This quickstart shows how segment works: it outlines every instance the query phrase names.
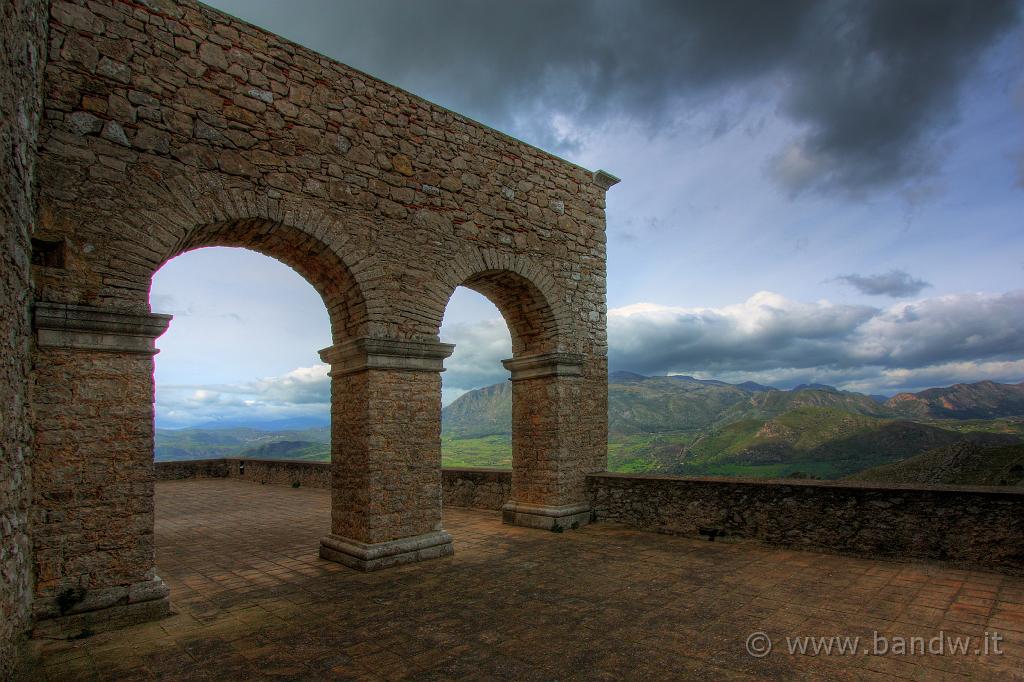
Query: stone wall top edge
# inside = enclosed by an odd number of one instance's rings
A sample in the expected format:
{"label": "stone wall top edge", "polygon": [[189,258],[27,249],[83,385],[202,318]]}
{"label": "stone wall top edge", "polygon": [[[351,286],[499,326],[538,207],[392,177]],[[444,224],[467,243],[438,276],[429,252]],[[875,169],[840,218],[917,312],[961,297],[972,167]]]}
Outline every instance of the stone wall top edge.
{"label": "stone wall top edge", "polygon": [[[605,191],[621,180],[602,169],[590,169],[513,136],[405,89],[320,52],[314,49],[224,11],[212,7],[196,0],[189,1],[205,13],[223,17],[234,23],[242,24],[263,35],[270,36],[298,50],[349,70],[358,75],[392,90],[397,91],[432,108],[445,113],[466,124],[488,132],[519,146],[524,147],[572,169],[583,171],[591,176],[593,183]],[[614,178],[614,182],[605,187],[604,176]]]}
{"label": "stone wall top edge", "polygon": [[601,472],[587,475],[588,479],[599,479],[652,484],[663,483],[670,484],[721,485],[745,486],[766,488],[777,487],[795,487],[853,491],[882,491],[916,493],[965,493],[1001,496],[1024,500],[1024,489],[981,486],[965,486],[930,484],[868,483],[836,480],[778,479],[764,479],[716,476],[679,476],[655,474],[648,475],[632,473]]}
{"label": "stone wall top edge", "polygon": [[513,470],[493,467],[442,467],[442,473],[446,472],[464,474],[487,474],[506,475],[511,476]]}
{"label": "stone wall top edge", "polygon": [[[281,459],[266,459],[235,457],[224,457],[222,458],[194,459],[190,460],[166,460],[153,462],[157,465],[174,465],[203,464],[226,462],[234,463],[245,462],[280,464],[302,466],[330,466],[331,462],[302,461]],[[443,472],[491,474],[506,474],[511,475],[512,470],[493,467],[442,467]]]}

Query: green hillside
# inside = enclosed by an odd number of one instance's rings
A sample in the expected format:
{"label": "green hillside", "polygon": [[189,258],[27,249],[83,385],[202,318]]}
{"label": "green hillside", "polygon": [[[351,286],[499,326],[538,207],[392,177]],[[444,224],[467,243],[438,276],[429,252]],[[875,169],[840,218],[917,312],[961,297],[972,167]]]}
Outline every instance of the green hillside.
{"label": "green hillside", "polygon": [[951,445],[935,449],[906,460],[861,471],[849,476],[849,480],[867,482],[882,482],[912,484],[935,484],[1024,486],[1024,444],[994,446],[964,441],[959,441]]}
{"label": "green hillside", "polygon": [[[836,407],[852,413],[876,416],[897,416],[867,395],[817,387],[791,391],[772,390],[752,383],[736,385],[681,376],[649,377],[626,373],[614,373],[608,378],[609,432],[615,436],[660,433],[701,432],[714,426],[749,419],[768,419],[799,407]],[[512,390],[510,381],[468,392],[443,409],[442,426],[444,433],[464,438],[511,433]]]}
{"label": "green hillside", "polygon": [[668,469],[674,473],[737,473],[745,469],[754,474],[767,470],[797,472],[824,478],[838,478],[869,467],[913,457],[931,449],[948,445],[966,438],[972,442],[1003,444],[1016,441],[1014,436],[974,432],[966,434],[906,420],[884,419],[846,412],[836,408],[801,407],[765,421],[750,419],[732,423],[711,431],[692,443],[681,462]]}
{"label": "green hillside", "polygon": [[865,394],[843,392],[832,389],[809,388],[789,391],[762,392],[751,394],[743,401],[734,405],[729,409],[719,414],[715,420],[715,424],[726,424],[742,420],[767,420],[791,411],[806,408],[834,408],[851,414],[878,417],[891,417],[897,415]]}

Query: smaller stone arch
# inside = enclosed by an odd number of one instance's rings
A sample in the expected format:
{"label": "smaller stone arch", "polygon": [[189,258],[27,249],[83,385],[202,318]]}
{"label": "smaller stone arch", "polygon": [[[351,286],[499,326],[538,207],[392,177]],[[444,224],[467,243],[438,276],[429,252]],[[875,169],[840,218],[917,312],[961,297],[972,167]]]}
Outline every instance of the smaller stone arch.
{"label": "smaller stone arch", "polygon": [[543,266],[522,254],[499,253],[492,250],[480,250],[452,260],[450,265],[442,274],[438,309],[430,311],[435,325],[435,333],[439,332],[445,309],[456,288],[464,285],[489,299],[500,311],[510,329],[514,357],[566,351],[572,347],[572,320],[553,278]]}
{"label": "smaller stone arch", "polygon": [[[498,308],[507,323],[512,339],[513,357],[502,361],[512,380],[512,498],[502,507],[505,523],[549,529],[575,528],[588,522],[591,514],[584,488],[586,473],[594,470],[596,457],[585,433],[589,422],[580,413],[588,403],[584,396],[588,381],[584,376],[586,356],[576,350],[572,317],[550,269],[526,255],[482,250],[453,260],[445,272],[438,298],[446,306],[456,287],[465,286],[484,295]],[[435,318],[439,330],[444,307]]]}

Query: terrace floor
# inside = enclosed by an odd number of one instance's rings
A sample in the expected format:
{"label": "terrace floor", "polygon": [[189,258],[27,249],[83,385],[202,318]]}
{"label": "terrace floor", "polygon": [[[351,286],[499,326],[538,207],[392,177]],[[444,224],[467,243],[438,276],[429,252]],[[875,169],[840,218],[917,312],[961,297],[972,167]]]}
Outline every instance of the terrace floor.
{"label": "terrace floor", "polygon": [[[146,679],[174,680],[449,679],[582,680],[655,679],[943,679],[964,676],[985,679],[1024,679],[1024,578],[777,549],[750,542],[713,542],[660,535],[600,524],[561,534],[502,525],[497,513],[447,508],[445,524],[455,539],[456,556],[364,575],[317,557],[318,539],[329,527],[329,491],[222,480],[158,482],[156,525],[158,571],[170,586],[174,615],[163,620],[76,641],[36,641],[34,675],[39,680]],[[974,636],[966,655],[944,654],[864,655],[876,634],[895,647],[899,637],[923,637],[927,644],[942,631],[945,636]],[[786,636],[861,636],[856,654],[787,654]],[[755,631],[767,633],[775,649],[762,659],[749,655],[744,644]],[[986,632],[999,634],[1001,655],[976,653]]]}

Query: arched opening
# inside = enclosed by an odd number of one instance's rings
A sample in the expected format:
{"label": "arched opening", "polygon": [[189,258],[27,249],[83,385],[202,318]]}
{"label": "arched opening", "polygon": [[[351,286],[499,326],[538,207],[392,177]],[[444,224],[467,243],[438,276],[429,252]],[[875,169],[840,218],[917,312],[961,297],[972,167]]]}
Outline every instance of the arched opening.
{"label": "arched opening", "polygon": [[194,248],[167,261],[153,276],[150,298],[153,312],[173,314],[173,323],[159,341],[160,352],[155,359],[155,528],[156,570],[180,608],[198,614],[208,603],[226,603],[249,591],[261,590],[284,575],[268,573],[268,565],[281,566],[293,561],[316,562],[318,541],[330,529],[331,381],[317,351],[332,344],[332,327],[325,300],[309,281],[279,260],[249,249],[217,247]]}
{"label": "arched opening", "polygon": [[442,375],[442,465],[447,468],[491,468],[512,470],[512,388],[507,371],[500,362],[512,356],[512,342],[508,327],[498,308],[483,295],[466,287],[458,287],[450,299],[440,331],[441,340],[455,345],[455,350],[445,363],[445,371]]}
{"label": "arched opening", "polygon": [[[583,483],[589,463],[579,461],[577,439],[585,427],[573,406],[580,404],[583,388],[583,356],[568,351],[564,342],[567,321],[557,299],[522,272],[501,268],[486,268],[463,278],[461,285],[483,296],[497,308],[508,327],[512,356],[501,361],[511,380],[511,389],[494,389],[478,394],[483,409],[496,412],[507,406],[510,412],[511,486],[508,499],[502,507],[504,520],[508,523],[554,529],[577,527],[589,520],[589,506],[583,497]],[[478,423],[489,417],[492,422],[500,423],[498,414],[476,415]],[[510,405],[504,402],[506,391],[510,392]]]}

